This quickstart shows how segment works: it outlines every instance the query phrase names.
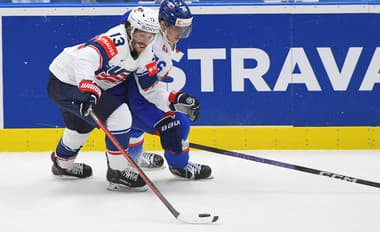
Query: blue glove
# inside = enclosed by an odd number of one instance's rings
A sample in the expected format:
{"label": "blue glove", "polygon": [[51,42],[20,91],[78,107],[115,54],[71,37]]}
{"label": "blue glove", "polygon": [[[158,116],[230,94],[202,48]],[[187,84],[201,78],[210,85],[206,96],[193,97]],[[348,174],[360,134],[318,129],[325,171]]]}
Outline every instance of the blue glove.
{"label": "blue glove", "polygon": [[180,154],[183,150],[182,145],[183,137],[182,139],[181,125],[180,121],[179,121],[172,112],[166,114],[164,118],[157,122],[154,126],[159,133],[162,147],[166,150],[168,150]]}
{"label": "blue glove", "polygon": [[171,92],[169,96],[169,102],[171,103],[170,108],[174,111],[178,111],[187,114],[189,118],[192,122],[196,121],[199,116],[200,107],[200,103],[198,99],[184,92],[178,91],[180,92]]}

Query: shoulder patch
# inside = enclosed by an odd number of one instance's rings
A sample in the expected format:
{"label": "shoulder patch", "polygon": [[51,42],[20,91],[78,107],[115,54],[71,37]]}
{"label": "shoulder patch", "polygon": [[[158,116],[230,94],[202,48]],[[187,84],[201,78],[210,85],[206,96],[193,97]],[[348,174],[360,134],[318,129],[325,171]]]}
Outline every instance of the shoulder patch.
{"label": "shoulder patch", "polygon": [[145,66],[147,70],[149,76],[152,76],[158,73],[158,70],[157,63],[155,60]]}
{"label": "shoulder patch", "polygon": [[112,38],[110,38],[106,36],[102,36],[98,38],[94,41],[97,43],[104,49],[106,53],[108,58],[110,59],[115,56],[116,56],[118,52],[117,51],[116,47],[111,39]]}

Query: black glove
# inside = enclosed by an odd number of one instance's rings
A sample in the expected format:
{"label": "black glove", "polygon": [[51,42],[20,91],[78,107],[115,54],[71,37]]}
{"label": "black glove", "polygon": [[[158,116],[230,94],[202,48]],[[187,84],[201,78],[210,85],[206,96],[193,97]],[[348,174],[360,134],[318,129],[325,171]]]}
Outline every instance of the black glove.
{"label": "black glove", "polygon": [[80,114],[83,116],[87,117],[89,114],[94,108],[101,95],[101,89],[93,82],[89,80],[82,80],[79,84],[78,88],[82,93],[80,105]]}
{"label": "black glove", "polygon": [[157,122],[154,126],[158,131],[160,135],[160,139],[162,147],[166,150],[170,150],[171,151],[179,154],[183,151],[182,147],[182,143],[183,137],[182,139],[181,125],[180,121],[176,118],[173,112],[169,112],[171,113],[166,114],[164,118]]}
{"label": "black glove", "polygon": [[169,96],[169,102],[171,103],[170,108],[174,111],[178,111],[187,114],[189,118],[192,122],[196,121],[199,116],[200,104],[199,100],[195,97],[188,94],[180,91],[181,92],[171,92]]}

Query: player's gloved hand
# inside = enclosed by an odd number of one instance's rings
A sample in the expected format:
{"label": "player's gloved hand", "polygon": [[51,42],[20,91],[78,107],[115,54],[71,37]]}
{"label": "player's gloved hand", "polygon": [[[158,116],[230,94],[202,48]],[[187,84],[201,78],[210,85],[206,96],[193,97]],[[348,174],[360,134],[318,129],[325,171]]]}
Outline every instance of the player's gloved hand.
{"label": "player's gloved hand", "polygon": [[164,118],[157,122],[154,126],[159,133],[160,135],[160,139],[162,147],[166,150],[169,150],[176,153],[180,153],[183,151],[182,146],[182,138],[181,125],[180,121],[176,118],[173,112],[170,112],[166,113]]}
{"label": "player's gloved hand", "polygon": [[170,108],[174,111],[178,111],[187,114],[189,118],[192,122],[196,121],[199,116],[200,104],[199,100],[195,97],[188,94],[184,92],[178,91],[180,92],[171,92],[169,96],[169,102],[171,103]]}
{"label": "player's gloved hand", "polygon": [[78,88],[82,93],[80,105],[80,113],[81,115],[86,117],[89,115],[90,111],[92,111],[95,106],[101,95],[101,89],[93,82],[89,80],[82,80],[79,84]]}

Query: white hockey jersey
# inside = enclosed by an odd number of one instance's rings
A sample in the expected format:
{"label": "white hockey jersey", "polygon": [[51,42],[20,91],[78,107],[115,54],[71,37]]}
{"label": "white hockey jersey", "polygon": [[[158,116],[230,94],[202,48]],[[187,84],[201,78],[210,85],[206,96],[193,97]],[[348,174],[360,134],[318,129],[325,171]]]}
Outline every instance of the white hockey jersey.
{"label": "white hockey jersey", "polygon": [[[156,39],[153,43],[153,50],[157,64],[158,71],[156,75],[157,80],[153,83],[148,80],[150,78],[145,78],[135,74],[136,82],[138,85],[139,91],[142,96],[150,102],[154,104],[161,110],[165,112],[170,111],[169,104],[169,95],[170,93],[167,89],[167,83],[161,82],[163,80],[168,77],[169,73],[173,66],[172,57],[177,53],[176,49],[171,47],[171,46],[160,33],[159,33]],[[142,80],[147,79],[146,82]],[[150,84],[144,84],[148,82]]]}
{"label": "white hockey jersey", "polygon": [[126,31],[123,25],[119,25],[110,29],[106,32],[85,43],[65,48],[53,61],[48,69],[62,82],[77,86],[79,82],[85,79],[94,81],[98,86],[104,90],[114,87],[125,80],[130,73],[134,73],[140,76],[147,76],[156,79],[157,68],[152,49],[152,44],[145,48],[143,52],[135,60],[131,55]]}
{"label": "white hockey jersey", "polygon": [[158,72],[157,75],[158,79],[161,80],[165,79],[168,75],[173,65],[172,60],[172,54],[176,51],[173,51],[170,45],[164,38],[160,33],[155,41],[153,45],[153,50],[155,57],[157,61]]}

